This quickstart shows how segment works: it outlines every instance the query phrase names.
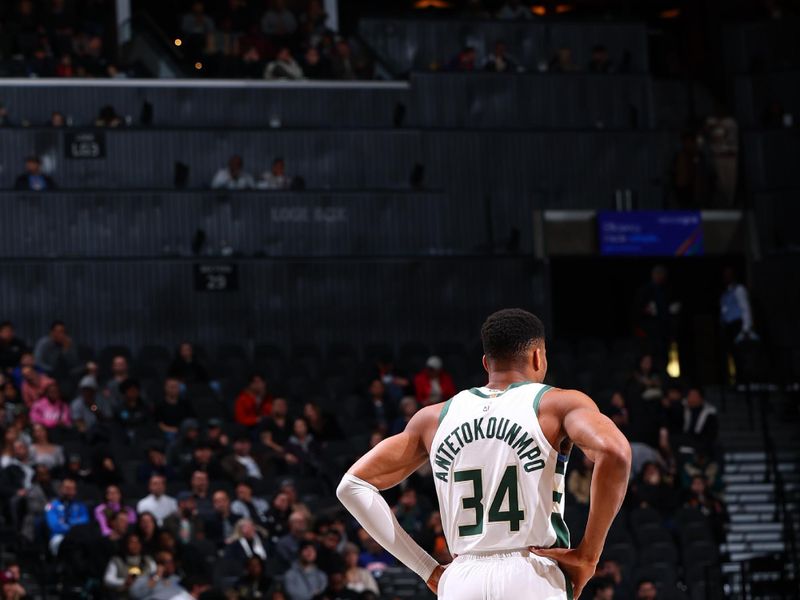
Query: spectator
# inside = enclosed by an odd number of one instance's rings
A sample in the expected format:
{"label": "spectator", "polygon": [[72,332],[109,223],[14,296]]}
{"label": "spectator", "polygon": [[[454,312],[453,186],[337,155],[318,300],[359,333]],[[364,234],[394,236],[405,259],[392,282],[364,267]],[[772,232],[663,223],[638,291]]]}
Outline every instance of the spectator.
{"label": "spectator", "polygon": [[639,581],[637,585],[636,596],[636,600],[658,600],[658,593],[656,584],[651,580],[644,579]]}
{"label": "spectator", "polygon": [[184,384],[201,383],[205,383],[209,381],[208,373],[204,365],[202,365],[195,355],[194,346],[189,342],[182,342],[179,346],[175,356],[168,370],[168,376],[176,379]]}
{"label": "spectator", "polygon": [[522,4],[521,0],[507,0],[498,12],[496,16],[498,19],[505,20],[529,20],[532,18],[532,14],[528,6]]}
{"label": "spectator", "polygon": [[675,321],[681,310],[681,303],[674,298],[668,283],[668,273],[665,267],[661,265],[655,265],[651,271],[650,281],[637,291],[634,301],[634,320],[637,336],[643,338],[648,347],[648,353],[653,356],[653,368],[657,370],[663,369],[666,365],[669,345],[674,338]]}
{"label": "spectator", "polygon": [[588,506],[590,501],[591,481],[594,464],[587,456],[583,455],[581,464],[577,467],[571,470],[567,480],[567,490],[573,499],[580,505]]}
{"label": "spectator", "polygon": [[703,513],[708,520],[717,543],[722,544],[725,540],[725,526],[728,520],[728,515],[724,505],[708,488],[707,480],[701,475],[697,475],[692,478],[685,506],[696,509]]}
{"label": "spectator", "polygon": [[592,580],[591,588],[593,592],[592,596],[593,600],[614,600],[615,591],[614,584],[610,579],[603,577],[597,578],[597,577]]}
{"label": "spectator", "polygon": [[416,397],[422,407],[448,400],[455,395],[456,391],[452,378],[449,373],[443,370],[443,361],[437,356],[432,356],[427,359],[425,368],[415,376],[414,382]]}
{"label": "spectator", "polygon": [[164,395],[162,400],[156,404],[155,413],[155,419],[159,427],[164,433],[168,441],[174,440],[177,436],[180,426],[184,421],[193,417],[194,413],[191,407],[180,395],[181,389],[180,380],[170,377],[166,379],[164,386]]}
{"label": "spectator", "polygon": [[226,475],[218,461],[210,444],[207,440],[199,440],[193,450],[192,460],[185,469],[183,475],[186,480],[193,480],[198,472],[205,474],[206,487],[209,479],[220,480]]}
{"label": "spectator", "polygon": [[2,600],[20,600],[25,597],[27,593],[25,589],[21,584],[19,580],[20,578],[18,571],[18,567],[14,568],[10,567],[0,572],[0,585],[2,585]]}
{"label": "spectator", "polygon": [[357,593],[371,592],[376,595],[381,594],[376,581],[368,570],[358,565],[359,553],[358,547],[355,544],[349,543],[345,545],[344,556],[346,567],[346,576],[347,588]]}
{"label": "spectator", "polygon": [[333,527],[329,527],[321,533],[318,538],[320,543],[317,549],[317,566],[328,576],[336,572],[344,572],[346,569],[346,564],[343,557],[338,550],[342,542],[342,533],[337,529]]}
{"label": "spectator", "polygon": [[234,534],[234,528],[240,517],[232,513],[230,499],[227,492],[223,490],[218,490],[212,495],[213,512],[208,518],[206,524],[206,534],[208,539],[216,544],[218,548],[222,548],[226,540]]}
{"label": "spectator", "polygon": [[0,371],[6,372],[18,365],[23,354],[26,350],[26,344],[23,340],[16,336],[14,325],[9,321],[3,321],[0,325]]}
{"label": "spectator", "polygon": [[715,446],[718,433],[718,421],[716,408],[706,402],[702,390],[698,387],[693,387],[688,390],[684,403],[683,441],[688,444],[697,451],[703,452],[710,456],[714,454]]}
{"label": "spectator", "polygon": [[[305,540],[306,533],[308,532],[308,521],[306,517],[303,513],[295,511],[290,514],[287,521],[288,530],[278,541],[275,548],[278,556],[287,566],[292,564],[292,562],[299,553],[301,543]],[[278,503],[277,496],[272,508],[275,508]]]}
{"label": "spectator", "polygon": [[388,567],[394,566],[396,562],[395,558],[387,551],[380,546],[363,528],[358,531],[359,540],[363,549],[359,557],[359,565],[365,568],[372,573],[385,570]]}
{"label": "spectator", "polygon": [[[3,456],[0,465],[6,471],[4,474],[5,478],[14,482],[7,487],[13,487],[16,491],[29,489],[32,486],[35,473],[33,466],[35,464],[31,459],[29,445],[22,439],[16,439],[12,445],[11,455]],[[16,471],[12,474],[7,471]],[[46,465],[41,465],[46,469]]]}
{"label": "spectator", "polygon": [[54,377],[71,375],[75,373],[79,363],[79,359],[76,347],[68,333],[65,324],[61,321],[55,321],[51,325],[49,333],[38,340],[35,346],[34,352],[35,364]]}
{"label": "spectator", "polygon": [[123,118],[117,114],[113,106],[107,105],[101,108],[95,121],[95,126],[102,128],[116,128],[122,126],[124,122]]}
{"label": "spectator", "polygon": [[312,475],[320,472],[320,453],[319,446],[313,435],[309,431],[307,421],[303,418],[298,418],[294,420],[293,429],[293,433],[288,442],[286,447],[287,455],[292,455],[297,459],[297,463],[293,465],[295,469],[306,475]]}
{"label": "spectator", "polygon": [[157,550],[158,542],[158,538],[160,531],[155,517],[150,512],[138,512],[138,518],[137,531],[146,554],[153,555]]}
{"label": "spectator", "polygon": [[674,158],[672,170],[673,188],[675,200],[675,208],[686,209],[698,209],[708,206],[715,193],[717,177],[710,159],[706,153],[699,144],[697,134],[692,131],[686,131],[681,134],[681,148]]}
{"label": "spectator", "polygon": [[678,507],[678,499],[673,489],[665,480],[661,469],[658,464],[650,462],[644,466],[640,479],[632,488],[633,495],[637,506],[642,507],[650,507],[656,510],[666,517]]}
{"label": "spectator", "polygon": [[124,504],[122,498],[121,489],[116,485],[108,485],[105,491],[104,501],[94,509],[94,516],[100,528],[102,535],[107,536],[111,533],[110,521],[115,514],[119,513],[123,513],[127,515],[129,525],[135,525],[137,521],[137,515],[133,508]]}
{"label": "spectator", "polygon": [[233,444],[233,453],[225,457],[221,462],[222,467],[232,481],[237,482],[243,481],[247,478],[261,480],[268,470],[266,464],[262,461],[261,457],[257,457],[252,454],[252,444],[248,435],[240,435],[235,440]]}
{"label": "spectator", "polygon": [[389,431],[390,435],[394,435],[405,430],[405,428],[410,420],[419,409],[419,408],[416,398],[412,396],[405,396],[400,402],[400,415],[393,422]]}
{"label": "spectator", "polygon": [[328,60],[320,54],[319,50],[313,46],[309,46],[306,50],[303,56],[303,61],[302,70],[306,78],[312,80],[318,80],[331,79],[332,75],[331,68]]}
{"label": "spectator", "polygon": [[279,493],[274,496],[269,509],[266,515],[266,528],[269,532],[273,543],[278,540],[289,532],[289,518],[292,513],[292,510],[288,495],[284,493]]}
{"label": "spectator", "polygon": [[300,80],[304,78],[304,74],[302,68],[292,55],[288,47],[285,46],[280,48],[274,60],[270,61],[267,65],[264,72],[264,79],[270,80],[275,79]]}
{"label": "spectator", "polygon": [[465,46],[453,59],[451,59],[446,68],[447,71],[470,72],[477,70],[477,57],[475,49],[469,46]]}
{"label": "spectator", "polygon": [[203,2],[193,2],[191,8],[190,12],[182,16],[180,29],[182,33],[188,36],[197,36],[204,40],[206,35],[214,32],[215,28],[214,21],[205,13],[205,7]]}
{"label": "spectator", "polygon": [[636,397],[640,397],[644,401],[651,401],[660,400],[663,395],[663,385],[661,376],[654,369],[653,355],[645,354],[640,357],[637,367],[632,374],[631,390]]}
{"label": "spectator", "polygon": [[380,379],[385,388],[385,393],[389,400],[398,404],[406,394],[410,388],[410,380],[405,375],[398,373],[391,357],[381,357],[376,361],[375,378]]}
{"label": "spectator", "polygon": [[613,66],[609,56],[608,48],[601,44],[597,44],[592,48],[590,60],[587,68],[588,72],[592,73],[607,74],[613,72]]}
{"label": "spectator", "polygon": [[12,120],[11,122],[10,114],[7,108],[4,104],[0,103],[0,127],[8,127],[12,125]]}
{"label": "spectator", "polygon": [[130,588],[130,597],[134,600],[172,600],[177,596],[187,593],[179,584],[180,578],[176,573],[174,555],[167,551],[161,551],[156,556],[156,572],[148,577],[141,576],[136,578]]}
{"label": "spectator", "polygon": [[262,174],[262,178],[258,185],[259,189],[277,190],[290,188],[292,183],[292,179],[286,175],[285,166],[285,160],[281,157],[276,157],[272,162],[271,170]]}
{"label": "spectator", "polygon": [[193,493],[189,491],[182,491],[177,494],[178,510],[177,512],[167,517],[164,521],[164,528],[183,544],[189,544],[194,542],[205,534],[205,523],[197,508],[197,504]]}
{"label": "spectator", "polygon": [[352,50],[347,40],[340,38],[335,42],[335,50],[331,58],[331,69],[335,79],[344,80],[353,80],[358,79],[358,67],[355,62],[352,55]]}
{"label": "spectator", "polygon": [[596,576],[612,582],[614,589],[614,598],[624,599],[632,596],[632,591],[629,584],[624,580],[620,564],[612,559],[605,558],[600,560],[596,572]]}
{"label": "spectator", "polygon": [[53,111],[49,120],[47,124],[51,127],[59,129],[67,126],[66,119],[62,113],[58,111]]}
{"label": "spectator", "polygon": [[401,493],[397,504],[393,507],[393,511],[402,528],[413,537],[418,537],[422,531],[425,515],[418,502],[416,490],[410,487],[406,487]]}
{"label": "spectator", "polygon": [[35,423],[32,427],[32,436],[33,440],[30,446],[30,456],[32,464],[40,464],[44,465],[51,470],[56,469],[64,465],[64,456],[62,447],[49,441],[48,430],[43,424]]}
{"label": "spectator", "polygon": [[157,525],[161,527],[165,519],[178,511],[178,506],[176,501],[173,497],[166,495],[166,479],[161,475],[155,474],[150,477],[148,488],[149,495],[140,500],[137,505],[137,511],[140,515],[146,512],[151,514],[154,518]]}
{"label": "spectator", "polygon": [[271,414],[273,397],[268,393],[266,381],[260,374],[251,374],[248,385],[240,394],[235,401],[234,412],[235,421],[241,425],[251,428],[255,427],[263,421]]}
{"label": "spectator", "polygon": [[92,375],[86,375],[79,381],[79,395],[74,399],[70,405],[70,412],[71,418],[77,430],[82,433],[86,433],[95,427],[100,420],[105,421],[111,417],[111,412],[110,407],[103,397],[98,398],[96,393],[98,387],[96,378]]}
{"label": "spectator", "polygon": [[720,316],[722,327],[723,357],[725,367],[727,367],[728,356],[733,357],[738,377],[745,376],[741,354],[738,349],[738,344],[746,340],[754,338],[752,312],[748,292],[744,285],[738,282],[735,270],[731,267],[726,267],[723,272],[723,280],[725,287],[720,298]]}
{"label": "spectator", "polygon": [[705,452],[696,452],[682,464],[681,475],[681,484],[685,490],[691,487],[694,478],[699,477],[703,478],[705,486],[714,492],[721,491],[722,485],[721,473],[717,462],[713,460]]}
{"label": "spectator", "polygon": [[134,435],[136,428],[150,421],[150,412],[145,405],[141,395],[141,388],[139,382],[132,378],[128,378],[119,385],[119,389],[122,395],[123,402],[116,412],[116,418],[120,424],[127,432],[130,438]]}
{"label": "spectator", "polygon": [[332,32],[327,25],[328,15],[323,6],[322,0],[308,0],[305,11],[301,13],[299,21],[299,28],[303,38],[310,47],[316,47],[324,36]]}
{"label": "spectator", "polygon": [[60,427],[71,427],[72,425],[69,406],[62,400],[60,388],[56,383],[52,383],[46,388],[44,396],[33,404],[30,411],[30,419],[32,423],[39,424],[49,429]]}
{"label": "spectator", "polygon": [[363,598],[362,594],[358,594],[347,587],[347,581],[344,569],[332,572],[328,576],[328,585],[323,593],[315,597],[318,600],[359,600]]}
{"label": "spectator", "polygon": [[434,558],[442,564],[447,564],[454,559],[449,552],[442,524],[441,515],[439,511],[433,511],[428,518],[426,525],[419,539],[420,545],[428,551]]}
{"label": "spectator", "polygon": [[238,155],[234,155],[229,159],[227,167],[224,167],[217,171],[211,183],[211,188],[216,189],[239,190],[252,189],[254,186],[253,176],[243,170],[243,159]]}
{"label": "spectator", "polygon": [[573,62],[571,49],[566,47],[557,49],[548,66],[549,72],[564,73],[574,72],[578,70],[578,68]]}
{"label": "spectator", "polygon": [[86,505],[76,499],[77,491],[77,482],[71,478],[64,478],[61,483],[59,497],[51,502],[46,509],[46,521],[50,536],[49,543],[49,549],[53,555],[58,555],[58,549],[66,534],[73,526],[89,523],[89,513]]}
{"label": "spectator", "polygon": [[62,54],[60,57],[56,66],[54,75],[57,77],[66,78],[70,78],[75,76],[75,70],[72,57],[70,54]]}
{"label": "spectator", "polygon": [[294,15],[287,7],[285,0],[272,0],[270,8],[264,14],[261,21],[261,26],[262,30],[266,35],[281,38],[286,38],[293,35],[297,29],[298,25],[297,20]]}
{"label": "spectator", "polygon": [[318,443],[323,444],[331,440],[342,438],[342,433],[334,418],[323,412],[319,405],[314,402],[305,402],[303,410],[303,417],[306,421],[309,431]]}
{"label": "spectator", "polygon": [[162,446],[157,442],[150,442],[146,448],[145,461],[141,464],[137,470],[137,480],[142,483],[149,482],[154,475],[159,475],[168,480],[172,479],[174,474],[172,468],[167,462],[166,455]]}
{"label": "spectator", "polygon": [[245,568],[245,574],[240,578],[235,587],[236,592],[240,600],[258,600],[267,597],[268,591],[271,586],[271,579],[266,575],[263,561],[257,556],[252,556],[246,561]]}
{"label": "spectator", "polygon": [[190,481],[190,491],[195,501],[199,514],[205,517],[213,515],[213,505],[210,493],[210,479],[208,471],[197,470],[192,473]]}
{"label": "spectator", "polygon": [[630,416],[626,400],[621,392],[615,390],[610,398],[609,405],[606,411],[607,416],[612,420],[626,437],[629,437]]}
{"label": "spectator", "polygon": [[506,43],[502,41],[498,41],[495,45],[494,52],[488,56],[484,65],[484,70],[489,72],[502,73],[514,72],[522,70],[518,62],[508,54]]}
{"label": "spectator", "polygon": [[262,498],[254,496],[251,484],[246,480],[238,483],[235,489],[236,498],[231,505],[231,512],[240,517],[252,520],[258,526],[264,529],[268,528],[267,515],[270,505]]}
{"label": "spectator", "polygon": [[703,139],[707,143],[716,178],[716,208],[731,208],[735,206],[738,176],[738,145],[739,139],[737,122],[730,114],[722,102],[716,101],[714,105],[714,113],[706,119],[703,130]]}
{"label": "spectator", "polygon": [[313,542],[305,542],[300,545],[298,559],[287,572],[285,576],[285,584],[287,592],[292,600],[310,600],[324,591],[327,586],[328,578],[316,565],[317,552]]}
{"label": "spectator", "polygon": [[238,562],[244,567],[249,559],[255,556],[264,562],[267,558],[266,543],[261,537],[254,522],[246,518],[241,518],[236,523],[234,527],[234,533],[226,541],[225,555],[226,559]]}
{"label": "spectator", "polygon": [[37,536],[36,532],[43,519],[46,509],[51,501],[57,498],[59,491],[54,484],[49,470],[43,465],[37,465],[30,485],[24,497],[27,510],[23,516],[17,514],[16,521],[20,528],[20,532],[25,541],[33,542]]}
{"label": "spectator", "polygon": [[111,378],[106,382],[102,393],[104,397],[108,399],[109,409],[113,412],[119,409],[123,403],[123,395],[120,389],[120,385],[125,381],[131,378],[127,357],[120,355],[113,357],[111,364]]}
{"label": "spectator", "polygon": [[143,547],[138,534],[132,533],[127,535],[122,544],[121,552],[112,557],[106,568],[103,580],[106,587],[120,600],[127,599],[132,585],[139,577],[149,578],[156,573],[157,569],[155,562],[143,552]]}

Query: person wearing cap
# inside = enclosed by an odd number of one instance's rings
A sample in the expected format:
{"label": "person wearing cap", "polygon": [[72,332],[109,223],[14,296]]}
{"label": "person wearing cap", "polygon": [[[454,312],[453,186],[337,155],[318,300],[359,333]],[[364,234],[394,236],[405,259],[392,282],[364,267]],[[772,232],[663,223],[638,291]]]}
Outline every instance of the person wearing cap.
{"label": "person wearing cap", "polygon": [[432,356],[427,359],[425,368],[414,377],[414,385],[417,399],[422,407],[448,400],[455,395],[456,391],[454,383],[451,376],[443,369],[443,363],[441,358],[437,356]]}
{"label": "person wearing cap", "polygon": [[85,504],[77,499],[77,481],[71,477],[64,477],[60,485],[59,497],[48,504],[45,509],[45,519],[50,535],[49,548],[54,556],[58,554],[58,549],[66,534],[74,526],[89,523],[89,511]]}
{"label": "person wearing cap", "polygon": [[298,558],[285,575],[285,588],[292,600],[310,600],[325,590],[328,583],[328,577],[316,565],[317,554],[316,547],[313,542],[305,541],[300,544]]}
{"label": "person wearing cap", "polygon": [[89,431],[97,424],[99,420],[104,420],[111,417],[111,411],[104,399],[97,397],[98,384],[94,375],[86,375],[79,381],[79,391],[78,396],[74,399],[70,405],[70,409],[71,417],[75,425],[76,429],[82,433]]}

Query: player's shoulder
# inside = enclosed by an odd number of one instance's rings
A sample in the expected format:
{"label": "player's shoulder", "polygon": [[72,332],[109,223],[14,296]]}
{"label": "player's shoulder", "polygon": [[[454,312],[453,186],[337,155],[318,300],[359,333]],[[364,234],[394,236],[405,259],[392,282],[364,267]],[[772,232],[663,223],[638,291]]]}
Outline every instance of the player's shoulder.
{"label": "player's shoulder", "polygon": [[563,415],[573,410],[580,409],[592,409],[597,410],[597,404],[586,394],[578,390],[552,387],[544,389],[539,406],[539,414],[550,414]]}

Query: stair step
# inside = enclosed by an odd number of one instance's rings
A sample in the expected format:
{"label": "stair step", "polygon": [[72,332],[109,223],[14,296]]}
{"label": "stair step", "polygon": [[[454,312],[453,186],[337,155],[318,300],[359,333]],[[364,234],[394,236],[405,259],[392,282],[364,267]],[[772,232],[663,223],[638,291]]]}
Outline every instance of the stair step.
{"label": "stair step", "polygon": [[727,535],[727,544],[736,543],[761,542],[772,542],[781,541],[783,536],[783,531],[767,532],[749,532],[745,533],[729,531]]}
{"label": "stair step", "polygon": [[770,483],[754,482],[752,483],[747,483],[726,485],[725,490],[726,495],[730,494],[765,493],[774,493],[774,486]]}

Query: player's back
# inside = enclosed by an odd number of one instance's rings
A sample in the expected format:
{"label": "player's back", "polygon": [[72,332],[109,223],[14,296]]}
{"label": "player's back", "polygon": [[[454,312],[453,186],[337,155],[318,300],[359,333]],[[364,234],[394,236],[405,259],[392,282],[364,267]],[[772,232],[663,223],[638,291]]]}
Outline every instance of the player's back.
{"label": "player's back", "polygon": [[429,452],[444,530],[451,553],[459,555],[476,552],[495,552],[529,547],[569,547],[569,535],[563,520],[564,473],[567,458],[553,449],[543,434],[538,421],[538,404],[549,386],[528,382],[514,384],[504,391],[476,388],[459,393],[443,407],[438,427]]}

